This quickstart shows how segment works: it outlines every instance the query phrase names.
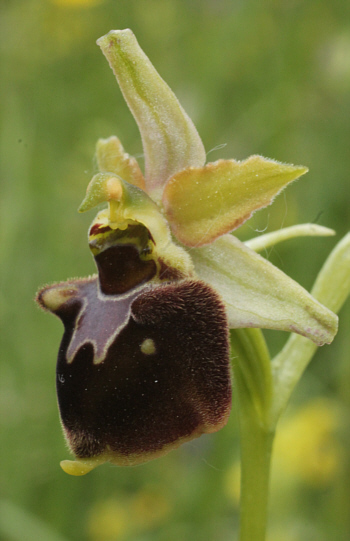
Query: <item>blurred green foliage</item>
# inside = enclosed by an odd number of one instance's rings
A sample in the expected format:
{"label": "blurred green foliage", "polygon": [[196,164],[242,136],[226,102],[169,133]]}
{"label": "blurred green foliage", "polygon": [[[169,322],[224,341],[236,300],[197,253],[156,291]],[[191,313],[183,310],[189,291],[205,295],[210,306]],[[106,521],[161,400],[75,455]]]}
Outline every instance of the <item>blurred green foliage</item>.
{"label": "blurred green foliage", "polygon": [[[95,40],[113,28],[132,28],[146,54],[179,98],[197,126],[212,161],[221,158],[244,158],[255,152],[282,161],[310,166],[310,173],[280,196],[274,205],[254,216],[238,233],[243,241],[263,230],[272,230],[299,222],[317,222],[337,230],[337,238],[297,239],[280,245],[265,255],[308,289],[333,245],[349,230],[350,107],[350,4],[341,0],[148,0],[2,0],[0,6],[1,80],[1,292],[1,428],[0,539],[4,541],[176,541],[224,541],[237,538],[239,470],[235,413],[221,433],[200,438],[163,458],[136,468],[101,467],[81,479],[65,475],[57,463],[68,456],[60,429],[55,394],[55,358],[62,331],[59,321],[40,312],[32,302],[38,285],[95,272],[86,241],[86,230],[93,216],[76,214],[94,169],[93,157],[96,138],[118,134],[128,152],[138,156],[142,151],[139,133]],[[298,388],[281,429],[281,441],[277,440],[271,499],[269,541],[344,541],[350,539],[350,333],[349,302],[341,314],[340,330],[334,344],[320,349]],[[266,332],[272,352],[276,352],[286,338],[282,333]]]}

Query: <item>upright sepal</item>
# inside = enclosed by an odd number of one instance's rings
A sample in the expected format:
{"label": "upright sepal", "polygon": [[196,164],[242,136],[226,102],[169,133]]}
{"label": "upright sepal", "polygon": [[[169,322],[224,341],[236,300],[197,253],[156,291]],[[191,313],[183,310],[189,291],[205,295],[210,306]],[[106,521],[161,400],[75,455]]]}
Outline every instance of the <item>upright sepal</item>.
{"label": "upright sepal", "polygon": [[177,173],[167,182],[163,194],[163,202],[165,213],[173,232],[182,243],[188,246],[196,246],[208,244],[220,236],[235,229],[251,217],[253,212],[270,204],[278,193],[290,182],[307,172],[306,167],[283,164],[260,156],[252,156],[246,160],[241,162],[234,160],[220,160],[202,167],[191,167]]}
{"label": "upright sepal", "polygon": [[161,190],[162,186],[171,175],[189,166],[202,166],[205,162],[205,152],[202,142],[194,125],[181,106],[173,93],[157,72],[148,58],[143,52],[131,30],[115,30],[102,37],[97,41],[115,74],[124,97],[140,129],[144,149],[146,170],[145,174],[147,189],[156,196]]}
{"label": "upright sepal", "polygon": [[337,331],[337,316],[317,301],[302,287],[269,262],[248,248],[232,235],[225,235],[209,246],[193,249],[191,253],[198,276],[214,287],[225,300],[230,328],[241,328],[258,327],[298,333],[311,339],[319,346],[332,341]]}

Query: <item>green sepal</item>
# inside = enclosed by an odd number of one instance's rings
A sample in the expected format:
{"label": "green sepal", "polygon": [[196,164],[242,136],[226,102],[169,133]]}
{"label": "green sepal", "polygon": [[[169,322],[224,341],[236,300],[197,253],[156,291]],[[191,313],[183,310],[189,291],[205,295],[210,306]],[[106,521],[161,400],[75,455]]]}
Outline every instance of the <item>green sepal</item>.
{"label": "green sepal", "polygon": [[166,180],[175,173],[189,166],[200,166],[204,164],[206,155],[202,142],[193,123],[179,103],[175,95],[159,75],[148,58],[141,49],[132,31],[127,29],[111,31],[97,41],[108,61],[118,81],[120,88],[129,107],[139,127],[143,144],[145,159],[145,176],[147,189],[157,200]]}
{"label": "green sepal", "polygon": [[230,328],[265,328],[297,333],[307,337],[319,345],[331,342],[336,334],[338,319],[336,315],[320,303],[297,283],[261,256],[248,248],[232,235],[225,235],[208,246],[192,249],[190,253],[195,266],[195,270],[199,277],[207,282],[220,293],[225,302]]}

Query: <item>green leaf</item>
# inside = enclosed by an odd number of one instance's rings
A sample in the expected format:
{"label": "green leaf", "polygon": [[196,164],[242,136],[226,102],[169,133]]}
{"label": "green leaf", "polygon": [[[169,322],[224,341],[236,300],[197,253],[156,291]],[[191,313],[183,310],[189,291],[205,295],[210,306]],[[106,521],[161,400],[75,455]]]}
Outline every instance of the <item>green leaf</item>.
{"label": "green leaf", "polygon": [[307,172],[307,167],[288,165],[284,164],[258,156],[252,156],[246,160],[241,162],[234,160],[220,160],[202,167],[190,168],[176,174],[167,182],[163,195],[163,203],[166,215],[173,232],[182,243],[188,246],[200,246],[211,242],[220,236],[235,229],[251,217],[253,212],[270,204],[278,193],[290,182]]}
{"label": "green leaf", "polygon": [[191,254],[198,276],[213,286],[221,295],[226,305],[230,328],[237,328],[260,327],[298,333],[309,338],[319,345],[332,342],[337,330],[337,316],[317,301],[302,287],[269,262],[248,248],[236,238],[231,235],[225,235],[208,246],[190,250]]}
{"label": "green leaf", "polygon": [[[316,351],[316,346],[301,336],[292,335],[288,340],[282,350],[273,360],[273,368],[275,396],[272,414],[275,424],[285,407],[295,387]],[[312,293],[319,301],[335,312],[339,312],[350,293],[350,232],[338,243],[327,259],[315,282]]]}
{"label": "green leaf", "polygon": [[173,93],[157,72],[148,58],[143,52],[131,30],[115,30],[102,37],[97,41],[108,61],[117,79],[125,99],[140,129],[144,149],[146,169],[145,174],[147,188],[157,200],[165,181],[176,172],[190,166],[202,166],[205,162],[205,152],[202,142],[194,125],[181,106]]}

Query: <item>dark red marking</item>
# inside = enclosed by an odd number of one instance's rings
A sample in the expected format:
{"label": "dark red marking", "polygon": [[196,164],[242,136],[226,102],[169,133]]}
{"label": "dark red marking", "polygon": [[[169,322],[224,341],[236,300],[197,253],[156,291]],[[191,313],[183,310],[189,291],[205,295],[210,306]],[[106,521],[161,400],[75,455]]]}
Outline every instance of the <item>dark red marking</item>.
{"label": "dark red marking", "polygon": [[135,245],[129,244],[121,244],[109,248],[94,257],[97,265],[101,290],[107,295],[115,295],[122,294],[152,279],[156,274],[157,268],[154,260],[145,260],[140,259],[139,249]]}
{"label": "dark red marking", "polygon": [[108,226],[102,226],[102,224],[94,224],[91,228],[89,233],[90,237],[92,235],[100,234],[105,232],[112,231],[112,229]]}
{"label": "dark red marking", "polygon": [[168,266],[160,257],[158,261],[160,265],[159,274],[159,278],[164,281],[177,281],[184,278],[185,277],[183,273],[177,269],[176,270],[175,268]]}

